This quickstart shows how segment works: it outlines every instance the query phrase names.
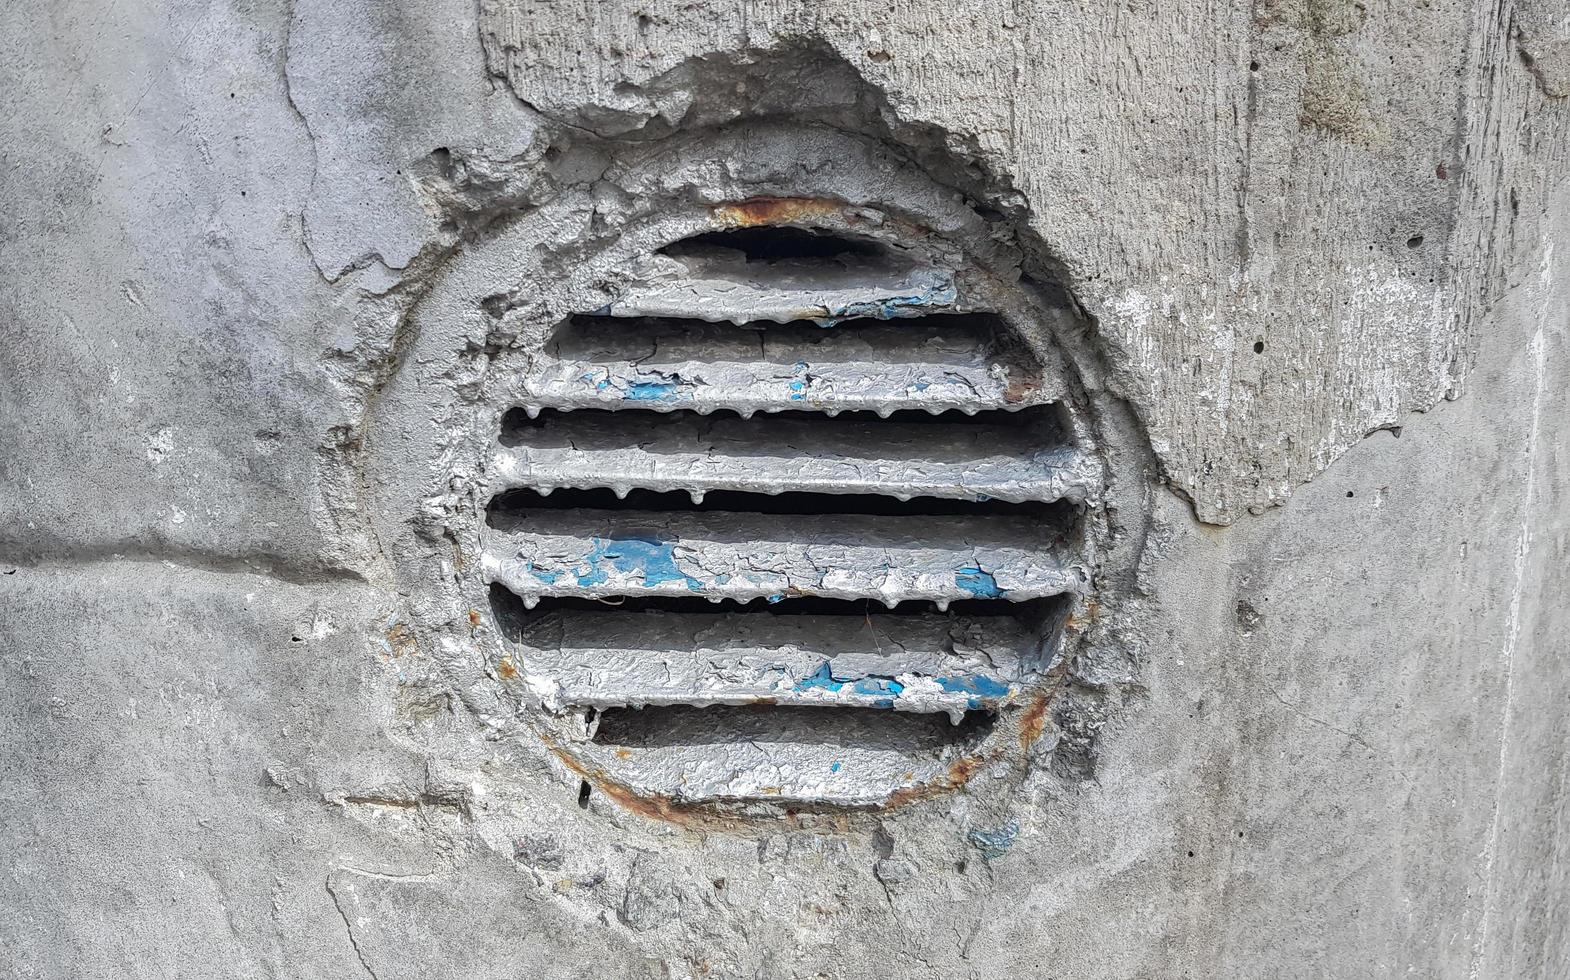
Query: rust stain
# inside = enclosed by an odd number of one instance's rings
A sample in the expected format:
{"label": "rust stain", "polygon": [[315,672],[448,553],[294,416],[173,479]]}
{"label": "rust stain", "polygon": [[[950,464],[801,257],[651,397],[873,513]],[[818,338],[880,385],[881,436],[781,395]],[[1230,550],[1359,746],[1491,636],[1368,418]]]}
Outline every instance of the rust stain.
{"label": "rust stain", "polygon": [[[702,804],[684,803],[663,794],[642,794],[618,782],[596,767],[587,766],[547,737],[546,746],[570,771],[593,784],[595,788],[628,812],[693,830],[729,832],[743,832],[756,827],[759,819],[732,815]],[[869,812],[885,811],[956,790],[969,781],[980,768],[996,756],[997,752],[963,757],[955,761],[941,777],[894,791],[881,806],[872,808]],[[786,812],[787,820],[803,830],[825,826],[832,831],[849,832],[854,814],[843,812],[822,813],[792,809]],[[763,787],[760,792],[766,795],[779,794],[779,787]],[[915,773],[906,773],[906,779],[915,779]]]}
{"label": "rust stain", "polygon": [[396,658],[417,653],[417,643],[413,632],[407,624],[400,621],[389,625],[384,632],[387,649],[392,657]]}
{"label": "rust stain", "polygon": [[1020,716],[1019,727],[1019,743],[1022,749],[1027,748],[1040,737],[1045,728],[1050,699],[1046,693],[1038,693]]}
{"label": "rust stain", "polygon": [[[567,767],[628,812],[696,831],[743,832],[754,831],[762,821],[756,816],[745,817],[718,810],[707,804],[682,802],[663,794],[644,794],[616,781],[602,770],[586,765],[547,736],[542,736],[549,750]],[[853,812],[792,807],[785,811],[784,819],[801,830],[850,832],[855,820],[962,789],[982,768],[1006,754],[1000,746],[956,759],[941,776],[893,791],[881,804]],[[1067,659],[1048,673],[1046,689],[1035,694],[1018,717],[1017,733],[1019,747],[1026,748],[1042,736],[1048,724],[1049,708],[1070,663]],[[779,795],[780,787],[762,787],[761,795]],[[616,758],[626,759],[632,754],[628,749],[617,749]],[[903,774],[907,782],[916,779],[914,771]]]}
{"label": "rust stain", "polygon": [[1075,610],[1071,610],[1065,618],[1064,624],[1065,630],[1077,633],[1083,630],[1100,618],[1101,607],[1095,598],[1085,600],[1083,619]]}
{"label": "rust stain", "polygon": [[733,831],[745,829],[746,825],[744,821],[688,804],[683,804],[661,794],[642,795],[608,777],[604,772],[584,765],[546,736],[544,741],[552,753],[572,772],[591,783],[598,790],[628,812],[691,829],[717,829]]}
{"label": "rust stain", "polygon": [[471,628],[476,628],[480,626],[481,622],[481,613],[477,610],[472,608],[468,610],[468,618]]}
{"label": "rust stain", "polygon": [[725,227],[743,228],[765,225],[790,224],[805,224],[828,217],[847,218],[846,205],[842,202],[824,198],[794,198],[761,197],[714,206],[711,212],[716,222]]}
{"label": "rust stain", "polygon": [[964,785],[989,758],[981,755],[969,755],[956,760],[944,775],[922,784],[901,788],[890,795],[884,805],[884,809],[891,809],[952,791]]}
{"label": "rust stain", "polygon": [[503,657],[497,664],[496,669],[496,673],[499,678],[503,680],[510,680],[516,678],[519,672],[512,662],[510,657]]}
{"label": "rust stain", "polygon": [[1040,390],[1041,384],[1040,379],[1033,376],[1010,371],[1008,384],[1005,389],[1003,397],[1008,404],[1018,404],[1024,402]]}

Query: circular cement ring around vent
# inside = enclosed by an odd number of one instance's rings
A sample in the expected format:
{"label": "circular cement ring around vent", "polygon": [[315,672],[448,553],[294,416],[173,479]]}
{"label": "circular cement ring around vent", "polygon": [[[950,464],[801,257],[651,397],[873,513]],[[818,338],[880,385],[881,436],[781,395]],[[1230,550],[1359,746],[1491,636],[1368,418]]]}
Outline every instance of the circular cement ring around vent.
{"label": "circular cement ring around vent", "polygon": [[660,171],[665,188],[614,234],[596,233],[587,200],[567,199],[514,223],[455,258],[412,316],[418,338],[380,397],[366,455],[391,553],[422,644],[445,664],[460,700],[498,731],[548,752],[565,780],[586,778],[629,807],[659,814],[889,806],[959,787],[981,769],[1020,773],[1050,720],[1050,702],[1081,645],[1092,641],[1117,551],[1107,520],[1110,476],[1096,397],[1088,391],[1075,314],[1051,289],[1018,282],[1014,256],[999,252],[980,217],[907,172],[900,207],[854,196],[856,180],[827,172],[807,194],[785,195],[773,187],[704,188],[717,199],[695,203],[681,168]]}

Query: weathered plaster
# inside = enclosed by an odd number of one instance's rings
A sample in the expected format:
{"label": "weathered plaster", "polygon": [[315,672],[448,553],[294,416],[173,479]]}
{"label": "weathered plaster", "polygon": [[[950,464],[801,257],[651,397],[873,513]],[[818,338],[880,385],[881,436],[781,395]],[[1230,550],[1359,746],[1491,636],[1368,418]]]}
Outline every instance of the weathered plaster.
{"label": "weathered plaster", "polygon": [[[0,973],[21,977],[930,976],[1562,977],[1570,968],[1566,733],[1567,279],[1566,106],[1554,3],[1332,4],[783,5],[531,4],[526,9],[443,0],[391,15],[375,4],[119,2],[15,3],[0,12],[0,774]],[[681,821],[596,792],[579,804],[581,777],[495,729],[514,707],[450,680],[461,653],[416,634],[411,613],[448,614],[392,574],[396,530],[427,483],[367,486],[367,417],[419,341],[410,309],[489,225],[570,197],[595,246],[618,239],[630,196],[603,173],[745,111],[802,115],[880,140],[969,197],[983,219],[1066,279],[1094,319],[1108,381],[1133,402],[1181,500],[1148,486],[1156,530],[1128,587],[1142,596],[1116,650],[1080,660],[1015,795],[958,792],[853,827],[830,819],[739,830]],[[763,179],[726,169],[738,152],[707,162],[717,186]]]}

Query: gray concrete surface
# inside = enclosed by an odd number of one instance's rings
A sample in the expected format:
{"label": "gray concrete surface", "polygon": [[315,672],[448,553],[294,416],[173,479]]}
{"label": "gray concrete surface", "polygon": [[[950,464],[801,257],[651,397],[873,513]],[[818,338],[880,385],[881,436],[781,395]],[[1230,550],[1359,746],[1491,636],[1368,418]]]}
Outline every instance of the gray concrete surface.
{"label": "gray concrete surface", "polygon": [[[1570,574],[1570,129],[1565,22],[1550,0],[1491,5],[1203,4],[604,4],[34,2],[0,13],[0,975],[22,977],[1375,977],[1556,978],[1570,974],[1570,745]],[[375,455],[427,437],[376,417],[378,397],[411,384],[422,298],[511,219],[563,207],[613,242],[643,189],[661,193],[709,167],[715,187],[759,179],[742,152],[639,186],[627,175],[685,138],[762,115],[828,126],[893,147],[968,201],[1083,307],[1104,390],[1137,419],[1149,537],[1109,635],[1120,654],[1080,663],[1038,752],[1009,777],[857,820],[684,823],[596,790],[580,808],[578,774],[492,723],[503,702],[418,625],[436,615],[389,532],[413,523],[419,489],[387,478]]]}

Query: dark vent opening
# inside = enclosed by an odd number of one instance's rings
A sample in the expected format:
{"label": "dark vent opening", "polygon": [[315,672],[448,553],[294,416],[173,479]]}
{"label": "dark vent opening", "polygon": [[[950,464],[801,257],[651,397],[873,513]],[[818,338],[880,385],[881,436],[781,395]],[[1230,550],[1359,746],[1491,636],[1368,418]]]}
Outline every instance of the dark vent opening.
{"label": "dark vent opening", "polygon": [[965,274],[924,241],[889,242],[853,229],[765,226],[696,233],[634,263],[627,287],[599,310],[561,319],[511,383],[512,408],[500,418],[481,535],[498,644],[523,671],[555,683],[551,708],[567,708],[564,748],[633,790],[680,802],[761,800],[841,806],[872,806],[909,788],[952,781],[956,763],[1002,737],[1032,687],[1056,680],[1063,637],[1090,575],[1079,558],[1099,495],[1098,467],[1079,444],[1076,387],[1056,348],[1034,345],[999,314],[954,312],[980,300]]}
{"label": "dark vent opening", "polygon": [[1066,614],[1071,600],[1066,596],[1015,602],[1004,599],[968,599],[952,601],[945,613],[932,601],[905,601],[890,609],[873,599],[842,599],[807,596],[787,597],[772,603],[763,598],[745,602],[729,599],[714,603],[703,597],[648,597],[601,599],[553,596],[540,597],[534,609],[527,608],[519,597],[499,584],[490,585],[489,599],[498,629],[508,642],[519,642],[529,625],[556,612],[603,612],[610,610],[628,614],[721,616],[739,613],[768,617],[821,616],[842,617],[851,631],[883,617],[944,616],[953,620],[1010,619],[1043,631],[1052,628]]}
{"label": "dark vent opening", "polygon": [[794,260],[838,260],[842,262],[871,259],[885,255],[887,250],[877,242],[820,231],[781,226],[763,226],[705,233],[687,238],[662,248],[660,253],[674,257],[707,256],[723,251],[741,253],[747,263],[766,263]]}
{"label": "dark vent opening", "polygon": [[732,745],[740,741],[850,748],[884,745],[907,753],[930,752],[952,746],[966,746],[982,742],[996,723],[994,713],[982,710],[967,711],[957,725],[945,714],[920,714],[865,707],[784,707],[761,705],[680,705],[605,709],[600,713],[593,741],[602,745],[635,749],[682,747],[710,744]]}
{"label": "dark vent opening", "polygon": [[782,323],[771,321],[717,321],[683,317],[623,317],[593,313],[572,315],[557,325],[547,346],[556,356],[590,361],[640,359],[650,356],[660,338],[690,335],[706,337],[720,331],[729,336],[754,334],[753,344],[809,349],[815,346],[836,344],[860,334],[872,335],[880,352],[900,363],[932,359],[935,340],[947,340],[951,345],[966,342],[977,348],[998,351],[1024,351],[1002,319],[991,313],[938,313],[900,318],[897,322],[871,317],[847,317],[827,327],[812,319],[798,319]]}
{"label": "dark vent opening", "polygon": [[[812,426],[826,433],[868,426],[930,426],[936,430],[950,428],[959,431],[994,429],[1013,434],[1025,429],[1042,446],[1065,439],[1066,409],[1059,403],[1014,409],[988,409],[969,414],[954,408],[936,414],[920,409],[894,411],[885,416],[872,411],[843,411],[832,417],[820,411],[807,409],[762,413],[747,419],[734,410],[720,409],[702,417],[725,426],[740,421],[746,424],[776,420],[790,424]],[[532,419],[524,409],[512,408],[503,415],[498,441],[506,449],[527,445],[543,431],[566,430],[595,424],[615,411],[587,408],[566,410],[550,408],[540,409]],[[640,413],[637,417],[637,427],[649,433],[686,424],[682,413]],[[621,412],[638,412],[634,407]]]}
{"label": "dark vent opening", "polygon": [[804,492],[762,493],[718,490],[706,492],[700,504],[683,491],[630,490],[622,499],[610,488],[558,489],[547,495],[526,487],[497,494],[487,506],[487,525],[496,530],[512,530],[527,523],[532,512],[570,510],[607,511],[610,518],[618,511],[685,513],[731,513],[804,516],[831,514],[888,517],[941,516],[996,516],[1035,517],[1066,534],[1082,508],[1068,501],[1014,503],[997,500],[972,501],[932,497],[914,497],[907,501],[879,494],[831,494]]}

